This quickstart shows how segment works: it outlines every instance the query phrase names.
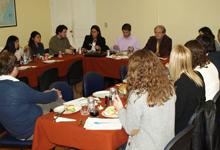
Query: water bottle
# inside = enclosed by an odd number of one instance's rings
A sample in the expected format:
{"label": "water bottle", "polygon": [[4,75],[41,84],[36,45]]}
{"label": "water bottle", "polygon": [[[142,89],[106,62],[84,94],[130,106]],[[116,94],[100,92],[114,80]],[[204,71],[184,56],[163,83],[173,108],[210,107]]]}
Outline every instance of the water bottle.
{"label": "water bottle", "polygon": [[93,98],[94,97],[88,97],[88,108],[89,112],[91,112],[95,110],[95,102]]}

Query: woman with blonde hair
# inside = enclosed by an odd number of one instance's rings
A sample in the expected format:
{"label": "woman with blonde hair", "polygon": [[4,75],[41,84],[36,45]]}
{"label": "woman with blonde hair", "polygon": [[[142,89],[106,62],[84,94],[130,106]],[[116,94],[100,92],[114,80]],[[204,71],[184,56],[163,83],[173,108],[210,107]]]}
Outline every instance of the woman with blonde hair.
{"label": "woman with blonde hair", "polygon": [[175,134],[176,134],[182,130],[187,126],[188,122],[189,121],[197,106],[201,103],[205,101],[205,89],[204,82],[202,76],[199,72],[194,71],[192,67],[192,55],[190,50],[184,46],[180,45],[176,45],[172,50],[171,53],[169,66],[170,74],[171,79],[175,82],[175,89],[177,98],[176,101],[175,125]]}
{"label": "woman with blonde hair", "polygon": [[119,118],[124,128],[129,135],[129,139],[127,145],[126,150],[147,150],[145,149],[156,150],[163,149],[166,145],[174,136],[175,109],[175,102],[176,98],[174,89],[173,84],[168,78],[167,72],[165,68],[158,58],[154,53],[149,50],[143,49],[135,52],[129,59],[127,81],[128,99],[126,108],[124,108],[120,99],[117,95],[114,100],[114,104],[115,108],[119,111]]}

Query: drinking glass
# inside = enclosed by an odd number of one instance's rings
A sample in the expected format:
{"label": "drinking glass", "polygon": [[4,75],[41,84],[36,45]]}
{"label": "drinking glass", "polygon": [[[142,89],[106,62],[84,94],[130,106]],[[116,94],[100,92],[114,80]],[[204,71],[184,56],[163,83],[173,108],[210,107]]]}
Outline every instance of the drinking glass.
{"label": "drinking glass", "polygon": [[82,102],[81,105],[81,110],[80,111],[81,115],[88,115],[89,113],[88,107],[88,103],[86,102]]}

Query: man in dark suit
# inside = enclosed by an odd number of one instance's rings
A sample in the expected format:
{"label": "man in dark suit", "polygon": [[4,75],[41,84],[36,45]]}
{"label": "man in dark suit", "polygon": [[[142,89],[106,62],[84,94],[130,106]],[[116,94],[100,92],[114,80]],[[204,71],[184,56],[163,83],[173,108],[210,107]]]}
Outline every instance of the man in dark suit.
{"label": "man in dark suit", "polygon": [[172,39],[166,35],[166,30],[164,26],[163,25],[159,25],[154,28],[154,30],[155,36],[152,36],[149,38],[145,47],[146,48],[154,52],[157,56],[162,57],[169,57],[172,47]]}

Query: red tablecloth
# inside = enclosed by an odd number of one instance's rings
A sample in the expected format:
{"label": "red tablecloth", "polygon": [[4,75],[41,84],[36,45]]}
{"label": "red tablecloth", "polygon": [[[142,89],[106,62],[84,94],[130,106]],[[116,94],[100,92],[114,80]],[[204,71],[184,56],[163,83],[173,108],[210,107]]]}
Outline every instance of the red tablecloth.
{"label": "red tablecloth", "polygon": [[82,55],[63,55],[63,57],[61,58],[51,58],[57,60],[62,60],[64,61],[57,62],[50,64],[43,63],[42,61],[38,60],[33,61],[26,65],[30,66],[29,65],[33,66],[37,66],[36,68],[32,68],[20,71],[18,77],[27,77],[29,82],[29,85],[32,87],[37,87],[38,83],[38,77],[46,70],[50,68],[58,68],[59,77],[64,77],[68,71],[69,65],[70,65],[75,61],[84,59]]}
{"label": "red tablecloth", "polygon": [[83,150],[114,150],[116,149],[127,141],[128,137],[124,130],[124,129],[119,130],[103,131],[97,131],[88,130],[84,129],[82,125],[80,125],[80,122],[81,118],[84,122],[86,120],[87,116],[81,116],[79,112],[78,113],[66,115],[61,115],[64,117],[77,119],[77,121],[75,122],[55,123],[53,120],[54,113],[51,113],[38,118],[38,119],[35,126],[34,138],[32,148],[34,150],[47,150],[51,149],[57,145],[69,147],[74,147]]}
{"label": "red tablecloth", "polygon": [[92,71],[97,72],[106,77],[112,77],[110,78],[120,79],[120,66],[123,65],[127,65],[128,63],[128,59],[123,59],[119,60],[103,57],[84,57],[84,72],[86,73]]}

